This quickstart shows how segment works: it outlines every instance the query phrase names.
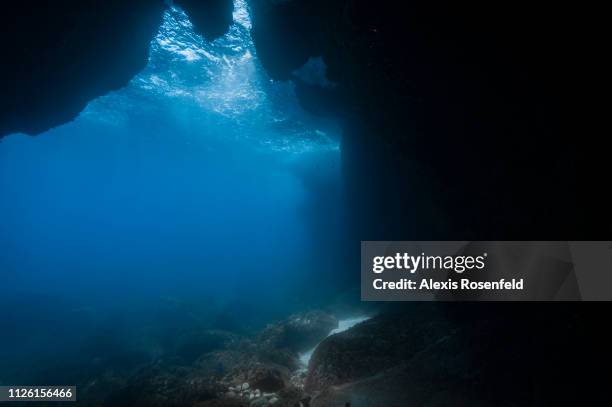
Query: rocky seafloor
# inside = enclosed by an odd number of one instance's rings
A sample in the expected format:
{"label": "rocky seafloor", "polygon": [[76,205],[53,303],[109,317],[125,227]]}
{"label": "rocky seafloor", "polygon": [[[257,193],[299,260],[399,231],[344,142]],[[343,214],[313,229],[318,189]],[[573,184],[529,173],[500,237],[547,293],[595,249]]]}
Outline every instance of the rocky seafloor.
{"label": "rocky seafloor", "polygon": [[308,378],[308,370],[299,357],[314,348],[334,330],[338,328],[338,319],[329,313],[317,310],[292,315],[285,320],[268,325],[262,330],[250,335],[242,335],[219,329],[194,330],[177,338],[170,353],[127,374],[110,371],[101,377],[96,377],[78,386],[80,404],[107,406],[265,406],[310,406],[315,391],[306,391],[305,384]]}
{"label": "rocky seafloor", "polygon": [[[243,330],[219,326],[186,324],[180,329],[178,318],[187,313],[185,306],[177,308],[172,318],[164,318],[178,325],[165,329],[170,334],[154,335],[138,329],[126,338],[96,322],[96,332],[105,331],[86,346],[73,347],[72,357],[61,357],[63,364],[55,366],[38,358],[39,378],[32,381],[33,364],[24,367],[29,375],[27,379],[5,363],[0,374],[19,382],[50,385],[68,383],[77,386],[77,405],[108,407],[122,406],[223,407],[344,407],[568,405],[580,401],[600,400],[606,379],[588,368],[597,365],[605,366],[608,343],[599,329],[599,321],[587,308],[577,310],[569,304],[410,303],[346,313],[318,310],[299,312],[259,328]],[[118,327],[117,318],[112,318],[111,328]],[[56,361],[62,355],[52,352]],[[112,344],[107,337],[116,337]]]}
{"label": "rocky seafloor", "polygon": [[524,308],[524,314],[505,304],[411,304],[381,311],[369,318],[350,318],[354,325],[321,310],[298,313],[253,333],[239,334],[217,329],[194,330],[177,338],[171,352],[124,375],[107,374],[78,385],[80,402],[87,405],[116,406],[265,407],[395,407],[412,405],[429,406],[551,405],[585,397],[583,378],[568,374],[593,362],[590,352],[578,357],[558,357],[591,333],[582,316],[567,307],[558,307],[554,314],[541,307]]}

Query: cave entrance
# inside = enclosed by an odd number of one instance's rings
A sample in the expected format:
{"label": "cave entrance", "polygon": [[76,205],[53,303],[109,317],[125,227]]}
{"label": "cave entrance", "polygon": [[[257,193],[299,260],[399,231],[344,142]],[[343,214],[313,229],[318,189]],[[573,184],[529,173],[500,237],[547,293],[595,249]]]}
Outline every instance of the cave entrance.
{"label": "cave entrance", "polygon": [[[328,274],[337,253],[334,246],[340,239],[342,220],[338,132],[335,124],[309,114],[300,107],[291,83],[271,81],[259,62],[250,34],[250,18],[245,0],[235,1],[234,22],[226,35],[210,43],[194,32],[186,14],[178,8],[168,8],[157,36],[151,41],[149,65],[124,88],[92,101],[76,120],[34,138],[17,135],[6,138],[0,146],[0,187],[13,199],[0,201],[1,244],[8,249],[0,259],[0,268],[8,275],[5,283],[66,297],[71,296],[87,305],[147,298],[198,298],[208,306],[220,308],[239,303],[240,312],[256,314],[262,307],[283,315],[315,291],[306,284],[312,274]],[[335,288],[317,286],[318,293]]]}

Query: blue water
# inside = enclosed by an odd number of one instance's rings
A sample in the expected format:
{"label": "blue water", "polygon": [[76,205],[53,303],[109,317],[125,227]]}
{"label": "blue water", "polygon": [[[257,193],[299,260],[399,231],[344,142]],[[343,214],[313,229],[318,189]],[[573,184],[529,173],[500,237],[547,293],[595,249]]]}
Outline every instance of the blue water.
{"label": "blue water", "polygon": [[[152,41],[148,66],[122,89],[92,101],[76,120],[35,137],[11,135],[0,142],[0,241],[1,311],[8,321],[0,342],[0,357],[22,365],[22,355],[40,354],[46,361],[61,352],[75,352],[77,358],[109,352],[109,347],[135,347],[131,342],[143,343],[142,359],[163,352],[160,337],[170,337],[196,323],[238,330],[253,329],[274,318],[327,301],[336,288],[319,282],[333,280],[335,255],[343,244],[344,212],[340,183],[339,131],[334,123],[310,115],[300,107],[291,84],[271,81],[260,65],[249,33],[250,22],[245,3],[237,0],[233,24],[228,34],[209,44],[194,32],[186,15],[178,9],[167,10],[158,35]],[[14,367],[0,372],[0,383],[18,377]],[[89,346],[93,338],[104,338],[100,344]],[[25,378],[35,369],[23,367]]]}

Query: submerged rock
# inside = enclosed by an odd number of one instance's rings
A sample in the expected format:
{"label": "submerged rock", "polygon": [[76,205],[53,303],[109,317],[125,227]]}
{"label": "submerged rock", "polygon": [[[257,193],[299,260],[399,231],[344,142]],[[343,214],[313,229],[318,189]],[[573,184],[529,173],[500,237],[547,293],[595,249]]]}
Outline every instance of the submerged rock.
{"label": "submerged rock", "polygon": [[192,332],[183,335],[179,338],[175,347],[175,354],[186,362],[193,362],[199,357],[207,353],[214,351],[228,348],[237,343],[239,339],[238,336],[229,332],[218,330],[204,330],[200,331]]}
{"label": "submerged rock", "polygon": [[[570,360],[557,357],[580,340],[580,332],[574,320],[560,314],[530,312],[516,317],[516,304],[512,309],[503,304],[488,305],[487,309],[469,304],[411,304],[401,308],[396,312],[387,312],[344,332],[325,339],[313,354],[306,379],[306,391],[313,395],[312,407],[343,407],[349,402],[351,407],[372,406],[399,407],[410,405],[528,405],[555,398],[554,392],[560,382],[571,391],[570,380],[576,380],[572,374],[575,366],[585,366],[583,360]],[[565,321],[562,329],[554,328],[560,326],[561,319]]]}
{"label": "submerged rock", "polygon": [[[252,337],[241,337],[225,331],[213,330],[197,330],[183,334],[176,342],[173,353],[164,359],[145,367],[126,381],[124,385],[105,401],[107,406],[200,406],[290,406],[309,405],[308,398],[303,389],[304,371],[299,369],[298,350],[313,346],[338,326],[338,321],[332,316],[319,310],[293,315],[286,320],[271,325]],[[302,379],[297,382],[293,380],[298,370]]]}
{"label": "submerged rock", "polygon": [[105,401],[104,405],[110,407],[132,406],[130,407],[147,406],[190,406],[203,401],[216,399],[221,389],[218,383],[212,378],[200,375],[198,371],[192,368],[180,366],[167,366],[157,363],[143,368],[129,380],[126,386],[113,394]]}
{"label": "submerged rock", "polygon": [[[211,375],[220,376],[225,376],[235,370],[247,365],[251,358],[249,355],[236,349],[229,349],[225,350],[219,350],[207,353],[203,355],[195,362],[195,366]],[[241,390],[236,386],[235,391]]]}
{"label": "submerged rock", "polygon": [[252,376],[250,380],[252,384],[253,388],[257,389],[257,391],[269,392],[273,392],[281,390],[286,387],[289,380],[288,372],[278,368],[265,366],[261,366],[254,369],[251,373]]}
{"label": "submerged rock", "polygon": [[300,368],[299,354],[286,348],[281,349],[272,347],[268,345],[259,345],[257,352],[257,360],[262,362],[264,364],[277,366],[293,371]]}
{"label": "submerged rock", "polygon": [[176,3],[187,12],[197,32],[201,33],[206,39],[211,40],[216,38],[224,34],[232,22],[232,18],[233,4],[232,0],[208,0],[204,3],[197,0],[177,0]]}
{"label": "submerged rock", "polygon": [[338,320],[333,316],[321,311],[311,311],[305,313],[292,315],[287,320],[274,324],[268,326],[260,335],[260,341],[266,346],[278,349],[286,348],[294,352],[302,352],[311,348],[328,335],[330,331],[338,326]]}

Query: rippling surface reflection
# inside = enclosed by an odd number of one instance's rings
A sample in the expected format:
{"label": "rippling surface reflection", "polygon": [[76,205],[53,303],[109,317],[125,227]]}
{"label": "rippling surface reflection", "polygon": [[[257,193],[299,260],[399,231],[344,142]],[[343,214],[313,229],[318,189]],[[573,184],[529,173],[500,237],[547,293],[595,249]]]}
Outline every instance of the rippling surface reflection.
{"label": "rippling surface reflection", "polygon": [[292,83],[272,81],[267,75],[256,57],[256,53],[250,34],[251,22],[245,0],[236,0],[233,21],[228,34],[210,43],[194,32],[191,22],[183,11],[174,7],[165,12],[163,23],[158,34],[152,42],[149,63],[145,70],[135,77],[126,88],[91,103],[82,115],[90,120],[98,120],[121,126],[128,115],[157,110],[164,113],[173,112],[184,122],[189,122],[192,128],[221,127],[226,131],[213,135],[227,141],[235,140],[246,143],[256,148],[294,153],[316,150],[338,150],[338,141],[333,128],[302,110],[296,99]]}

